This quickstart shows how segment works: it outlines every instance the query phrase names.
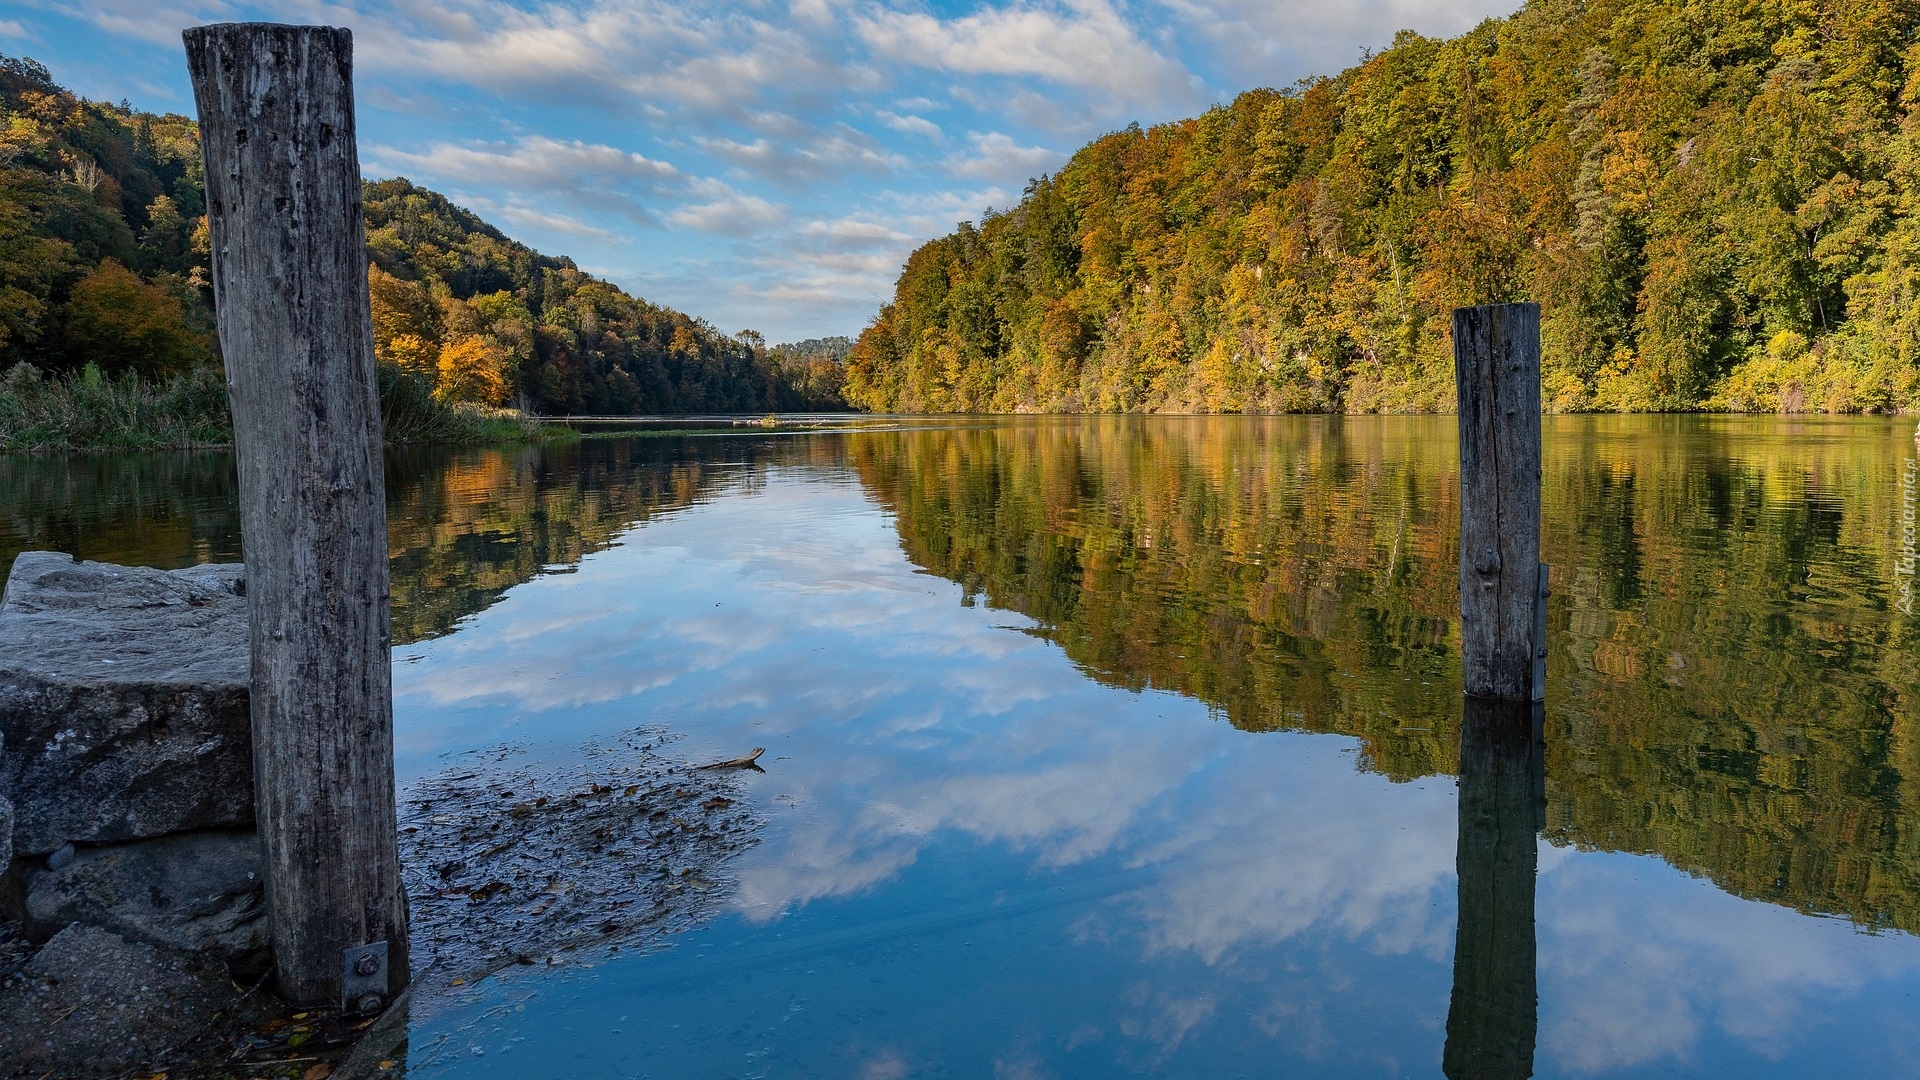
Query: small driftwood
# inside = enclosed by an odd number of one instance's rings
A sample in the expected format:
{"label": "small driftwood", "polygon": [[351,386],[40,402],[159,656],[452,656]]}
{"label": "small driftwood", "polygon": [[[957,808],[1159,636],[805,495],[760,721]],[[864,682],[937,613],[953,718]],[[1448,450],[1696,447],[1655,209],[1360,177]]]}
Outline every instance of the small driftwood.
{"label": "small driftwood", "polygon": [[695,767],[699,770],[749,768],[759,769],[757,759],[765,752],[764,748],[755,748],[748,755]]}

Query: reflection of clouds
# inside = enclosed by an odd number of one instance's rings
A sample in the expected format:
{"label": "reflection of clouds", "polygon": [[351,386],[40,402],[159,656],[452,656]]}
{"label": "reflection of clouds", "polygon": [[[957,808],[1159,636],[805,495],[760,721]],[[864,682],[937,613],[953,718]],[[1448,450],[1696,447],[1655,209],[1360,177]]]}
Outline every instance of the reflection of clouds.
{"label": "reflection of clouds", "polygon": [[1355,774],[1320,744],[1330,740],[1294,737],[1317,769],[1300,760],[1286,770],[1225,769],[1208,777],[1209,797],[1183,810],[1171,834],[1136,851],[1141,862],[1170,862],[1182,854],[1194,860],[1145,901],[1149,950],[1185,950],[1215,965],[1239,950],[1283,941],[1322,923],[1352,939],[1368,938],[1377,951],[1445,959],[1453,933],[1448,910],[1435,908],[1435,897],[1451,891],[1456,826],[1453,793],[1446,784],[1394,785],[1375,775]]}
{"label": "reflection of clouds", "polygon": [[1578,854],[1540,879],[1541,1047],[1545,1058],[1572,1072],[1591,1073],[1694,1055],[1707,1029],[1715,1029],[1769,1058],[1785,1053],[1811,1028],[1832,1017],[1834,1003],[1873,981],[1920,973],[1920,943],[1905,935],[1867,936],[1841,920],[1811,919],[1792,910],[1733,897],[1705,882],[1683,877],[1647,857]]}
{"label": "reflection of clouds", "polygon": [[1217,1002],[1211,994],[1178,995],[1155,989],[1145,983],[1135,983],[1122,996],[1124,1004],[1118,1025],[1120,1033],[1129,1038],[1148,1044],[1154,1051],[1149,1063],[1156,1065],[1170,1057],[1191,1034],[1211,1021],[1217,1009]]}
{"label": "reflection of clouds", "polygon": [[[764,925],[819,901],[866,895],[942,855],[994,848],[1023,869],[1003,886],[1032,904],[1057,903],[1056,938],[1126,959],[1148,982],[1105,986],[1087,1035],[1152,1071],[1242,1024],[1306,1056],[1372,1055],[1382,1067],[1406,1046],[1354,1047],[1349,1016],[1387,992],[1378,981],[1443,967],[1453,938],[1455,789],[1445,777],[1401,785],[1355,769],[1349,739],[1237,731],[1176,694],[1127,692],[1086,680],[1054,645],[1020,632],[1022,617],[958,605],[958,587],[908,565],[887,518],[855,485],[816,482],[803,471],[764,470],[761,484],[629,532],[620,546],[588,556],[576,574],[521,585],[460,633],[416,647],[428,661],[394,668],[405,755],[501,742],[503,724],[570,746],[617,728],[664,719],[688,736],[688,758],[722,757],[765,745],[769,774],[746,781],[770,821],[764,844],[739,858],[734,905],[747,924]],[[1860,937],[1844,925],[1730,897],[1652,860],[1541,848],[1541,1063],[1576,1073],[1685,1061],[1716,1035],[1766,1054],[1799,1049],[1831,999],[1920,971],[1920,942]],[[1000,1047],[993,1069],[1006,1077],[1047,1075],[1042,1047]],[[878,1076],[913,1063],[886,1050],[863,1060]],[[1363,953],[1396,960],[1369,972]]]}

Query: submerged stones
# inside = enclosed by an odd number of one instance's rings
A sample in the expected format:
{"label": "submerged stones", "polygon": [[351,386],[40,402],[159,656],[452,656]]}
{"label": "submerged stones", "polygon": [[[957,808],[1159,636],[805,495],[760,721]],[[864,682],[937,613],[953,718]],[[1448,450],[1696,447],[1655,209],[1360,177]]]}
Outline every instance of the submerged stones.
{"label": "submerged stones", "polygon": [[69,842],[98,844],[150,838],[187,830],[250,824],[253,816],[248,629],[241,566],[205,565],[174,572],[80,561],[53,551],[18,555],[0,601],[0,731],[6,751],[0,758],[0,788],[12,801],[14,855],[47,855]]}
{"label": "submerged stones", "polygon": [[515,964],[552,964],[583,948],[641,947],[694,925],[718,910],[731,888],[724,866],[732,856],[758,842],[759,823],[731,777],[669,760],[659,753],[666,735],[640,729],[609,745],[589,745],[564,767],[510,766],[511,749],[466,754],[457,766],[419,782],[402,807],[401,862],[409,896],[416,956],[431,957],[436,983],[456,977],[467,981]]}

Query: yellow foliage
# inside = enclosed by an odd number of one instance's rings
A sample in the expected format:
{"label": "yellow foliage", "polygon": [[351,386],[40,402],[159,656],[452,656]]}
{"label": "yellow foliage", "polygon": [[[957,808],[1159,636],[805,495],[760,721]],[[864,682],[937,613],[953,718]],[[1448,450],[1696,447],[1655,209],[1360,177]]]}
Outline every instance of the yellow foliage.
{"label": "yellow foliage", "polygon": [[400,334],[390,339],[382,349],[376,341],[377,352],[380,359],[396,364],[404,369],[433,378],[437,377],[439,362],[439,352],[432,343],[415,334]]}
{"label": "yellow foliage", "polygon": [[510,396],[510,385],[502,370],[505,357],[482,337],[468,336],[449,342],[440,349],[438,359],[438,376],[435,395],[444,401],[486,405],[501,405]]}

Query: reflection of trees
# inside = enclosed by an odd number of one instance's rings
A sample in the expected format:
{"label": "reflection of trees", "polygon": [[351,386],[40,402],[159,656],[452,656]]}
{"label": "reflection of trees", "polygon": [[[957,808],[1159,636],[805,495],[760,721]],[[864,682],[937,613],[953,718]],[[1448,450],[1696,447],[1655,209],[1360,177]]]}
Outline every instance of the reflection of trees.
{"label": "reflection of trees", "polygon": [[681,440],[594,441],[559,447],[511,447],[474,450],[400,450],[389,455],[387,482],[395,643],[400,644],[445,635],[462,618],[488,607],[512,587],[544,572],[567,572],[587,554],[608,547],[620,533],[657,514],[704,501],[718,476],[727,474],[689,453]]}
{"label": "reflection of trees", "polygon": [[[1887,610],[1897,489],[1891,480],[1900,444],[1875,423],[1573,417],[1548,424],[1543,550],[1556,569],[1551,625],[1548,837],[1558,843],[1655,854],[1741,895],[1920,932],[1920,660]],[[1451,421],[1410,418],[1120,419],[1023,423],[850,440],[849,455],[869,489],[894,513],[907,556],[991,604],[1025,612],[1091,676],[1117,686],[1175,689],[1213,705],[1238,727],[1342,732],[1362,739],[1365,766],[1399,779],[1451,770],[1457,754],[1450,714],[1458,697],[1455,460]]]}
{"label": "reflection of trees", "polygon": [[173,453],[44,455],[0,454],[0,573],[6,570],[19,550],[61,550],[85,559],[176,568],[211,561],[232,561],[239,558],[237,487],[231,455],[223,452],[177,452]]}
{"label": "reflection of trees", "polygon": [[[722,479],[752,485],[754,474],[737,467],[769,459],[805,461],[822,450],[819,440],[705,440],[697,446],[679,438],[652,438],[545,447],[506,447],[466,450],[403,448],[391,452],[387,466],[394,642],[401,645],[447,633],[461,619],[494,603],[511,587],[542,573],[567,571],[585,555],[609,546],[620,533],[656,514],[702,502]],[[43,547],[103,561],[173,567],[240,558],[234,467],[227,452],[63,457],[0,456],[0,565],[8,565],[17,551]]]}
{"label": "reflection of trees", "polygon": [[1443,1065],[1449,1080],[1523,1080],[1531,1075],[1537,1025],[1535,894],[1538,832],[1545,796],[1539,707],[1466,698],[1462,720],[1457,849],[1458,913],[1453,981]]}

